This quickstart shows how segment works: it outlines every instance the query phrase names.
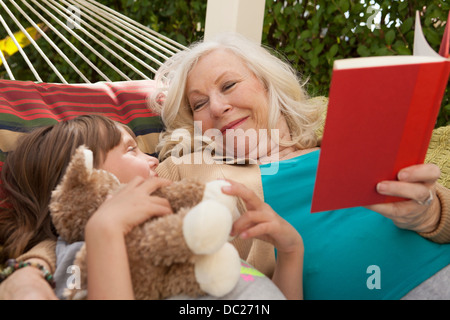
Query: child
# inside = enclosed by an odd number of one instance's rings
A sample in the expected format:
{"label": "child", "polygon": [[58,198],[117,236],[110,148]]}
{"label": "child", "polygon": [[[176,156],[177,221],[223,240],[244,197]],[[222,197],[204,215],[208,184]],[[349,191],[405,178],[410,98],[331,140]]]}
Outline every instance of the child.
{"label": "child", "polygon": [[[52,190],[56,187],[77,147],[83,144],[93,151],[94,159],[94,167],[106,170],[114,174],[126,187],[105,202],[90,219],[85,230],[85,239],[88,250],[88,298],[93,299],[134,299],[125,245],[124,236],[135,226],[154,216],[170,214],[171,210],[167,200],[150,195],[154,190],[171,182],[157,177],[155,170],[158,160],[143,153],[138,147],[134,135],[128,127],[101,116],[88,115],[34,131],[26,136],[15,151],[8,156],[4,166],[2,176],[7,199],[12,206],[10,210],[1,215],[0,226],[0,236],[9,256],[16,256],[28,250],[36,244],[45,240],[55,240],[57,236],[53,230],[48,209],[48,204]],[[245,203],[257,213],[256,220],[244,216],[235,223],[234,232],[246,236],[264,236],[276,246],[282,242],[294,243],[303,250],[301,238],[295,230],[275,213],[244,186],[233,183],[228,193],[242,193]],[[57,249],[58,265],[55,274],[58,289],[65,286],[67,276],[66,271],[77,250],[58,241]],[[249,287],[239,293],[242,297],[257,292],[264,292],[265,298],[274,299],[281,297],[276,288],[270,282],[270,289],[263,290]],[[265,232],[252,234],[256,226],[271,225],[270,233]],[[295,297],[301,297],[301,288],[296,288]],[[297,261],[293,268],[297,274],[300,268]],[[291,288],[284,293],[291,298]],[[279,269],[289,270],[285,265]],[[25,221],[19,228],[19,221]],[[285,290],[281,284],[280,289]]]}
{"label": "child", "polygon": [[[125,133],[130,137],[128,154],[133,155],[130,165],[120,169],[125,173],[134,170],[134,174],[147,178],[155,175],[154,169],[159,162],[156,158],[148,156],[137,150],[133,133],[128,127],[102,116],[94,115],[86,115],[67,121],[36,129],[22,137],[15,150],[9,153],[2,169],[2,188],[3,193],[2,202],[7,205],[0,215],[0,242],[2,246],[3,261],[7,257],[16,257],[27,252],[36,245],[40,245],[41,251],[24,257],[36,263],[36,257],[40,258],[38,262],[49,271],[53,271],[55,267],[55,261],[54,244],[57,237],[51,221],[48,206],[52,190],[56,187],[64,173],[65,169],[76,149],[83,144],[93,151],[94,157],[94,165],[97,169],[102,164],[108,165],[105,161],[107,153],[120,144]],[[24,278],[36,279],[36,268],[25,268],[14,272],[9,279],[0,285],[0,296],[15,297],[16,288],[26,286]],[[159,203],[164,203],[163,199],[148,198],[146,204],[148,208],[146,212],[150,216],[154,214]],[[167,182],[160,179],[150,179],[148,183],[155,189]],[[47,288],[41,292],[36,293],[37,298],[42,293],[42,297],[49,298],[50,294]],[[146,187],[139,184],[135,189],[139,191]],[[157,214],[168,212],[166,205],[165,210],[161,209]],[[13,281],[18,284],[7,285]],[[13,291],[3,295],[4,291]],[[30,284],[31,289],[37,285]]]}

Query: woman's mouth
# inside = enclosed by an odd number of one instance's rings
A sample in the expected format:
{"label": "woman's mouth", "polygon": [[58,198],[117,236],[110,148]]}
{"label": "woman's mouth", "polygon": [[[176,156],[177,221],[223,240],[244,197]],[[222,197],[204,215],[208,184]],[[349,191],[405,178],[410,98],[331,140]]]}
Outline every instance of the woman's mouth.
{"label": "woman's mouth", "polygon": [[233,121],[221,128],[221,133],[224,134],[226,133],[226,130],[230,129],[234,129],[238,127],[248,119],[249,118],[248,116],[234,121]]}

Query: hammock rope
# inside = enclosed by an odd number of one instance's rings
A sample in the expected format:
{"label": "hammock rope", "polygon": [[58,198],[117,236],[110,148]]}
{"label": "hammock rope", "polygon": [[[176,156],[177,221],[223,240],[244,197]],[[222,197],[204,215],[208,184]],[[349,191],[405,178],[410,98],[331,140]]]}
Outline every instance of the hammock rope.
{"label": "hammock rope", "polygon": [[[6,5],[5,0],[0,0],[0,22],[8,36],[13,42],[26,64],[37,82],[44,82],[22,46],[28,46],[36,50],[61,82],[67,84],[68,82],[52,61],[51,57],[57,54],[84,82],[91,83],[88,76],[81,71],[74,59],[78,55],[103,81],[112,82],[105,70],[101,70],[89,57],[93,55],[102,61],[104,65],[115,72],[121,79],[126,81],[133,80],[128,73],[146,80],[153,78],[156,68],[172,55],[185,47],[149,28],[93,0],[21,0],[21,5],[14,0],[8,0]],[[16,80],[12,68],[8,62],[8,56],[0,49],[0,59],[3,67],[10,80]],[[29,42],[25,45],[18,42],[14,35],[19,29]],[[37,38],[30,35],[25,24],[26,22],[36,31]],[[45,53],[42,49],[44,40],[54,51]],[[79,48],[88,49],[90,54],[83,53]],[[9,26],[6,17],[15,24]],[[16,16],[13,11],[17,12]]]}

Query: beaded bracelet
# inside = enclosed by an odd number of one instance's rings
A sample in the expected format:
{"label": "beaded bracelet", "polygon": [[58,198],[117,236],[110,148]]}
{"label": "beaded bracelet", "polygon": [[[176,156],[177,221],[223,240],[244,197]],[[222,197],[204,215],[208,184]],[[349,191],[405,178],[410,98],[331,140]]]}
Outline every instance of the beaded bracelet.
{"label": "beaded bracelet", "polygon": [[40,264],[32,262],[25,262],[19,261],[19,262],[14,259],[9,259],[6,263],[6,267],[1,271],[0,272],[0,283],[4,281],[6,278],[19,269],[30,266],[34,267],[38,269],[42,272],[43,275],[45,280],[49,283],[52,288],[55,288],[55,284],[53,276],[45,267]]}

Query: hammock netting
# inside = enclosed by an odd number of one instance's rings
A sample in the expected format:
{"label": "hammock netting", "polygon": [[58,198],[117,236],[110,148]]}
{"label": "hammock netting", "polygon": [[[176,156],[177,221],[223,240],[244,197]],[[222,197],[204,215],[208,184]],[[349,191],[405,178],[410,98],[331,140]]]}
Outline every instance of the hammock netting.
{"label": "hammock netting", "polygon": [[[29,80],[37,82],[78,83],[88,83],[100,81],[151,80],[157,68],[169,57],[180,50],[185,49],[182,45],[93,0],[0,0],[0,79],[19,80]],[[44,80],[41,75],[47,75]]]}

